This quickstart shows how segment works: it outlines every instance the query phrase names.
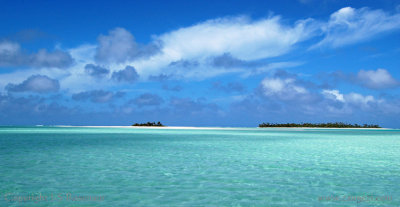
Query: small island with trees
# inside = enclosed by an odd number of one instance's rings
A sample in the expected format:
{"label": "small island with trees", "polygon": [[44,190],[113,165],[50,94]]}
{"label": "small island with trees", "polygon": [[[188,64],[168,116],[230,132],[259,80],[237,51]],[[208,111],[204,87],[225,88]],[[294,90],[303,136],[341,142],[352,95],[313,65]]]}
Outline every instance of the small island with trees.
{"label": "small island with trees", "polygon": [[310,123],[303,123],[299,124],[293,123],[285,123],[281,124],[273,123],[265,123],[259,124],[260,129],[261,128],[276,127],[288,127],[286,128],[295,127],[300,127],[319,128],[382,128],[378,125],[366,124],[361,125],[355,124],[348,124],[340,122],[336,122],[334,123],[318,123],[314,124]]}
{"label": "small island with trees", "polygon": [[143,126],[158,127],[164,127],[164,125],[159,122],[155,123],[156,122],[149,122],[145,123],[136,123],[131,126]]}

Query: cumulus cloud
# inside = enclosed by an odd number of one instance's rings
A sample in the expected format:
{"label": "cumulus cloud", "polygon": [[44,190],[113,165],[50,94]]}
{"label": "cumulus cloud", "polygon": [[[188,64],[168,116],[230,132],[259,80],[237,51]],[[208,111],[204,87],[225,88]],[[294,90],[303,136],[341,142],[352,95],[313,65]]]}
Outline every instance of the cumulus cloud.
{"label": "cumulus cloud", "polygon": [[266,97],[264,104],[267,105],[273,103],[279,104],[283,110],[296,111],[303,110],[304,113],[309,114],[314,114],[324,112],[329,112],[329,114],[334,116],[338,115],[349,114],[362,111],[370,111],[386,113],[390,112],[390,110],[399,111],[399,107],[393,104],[394,99],[392,98],[387,99],[381,98],[377,98],[371,95],[360,94],[356,92],[342,93],[336,89],[328,89],[315,83],[302,80],[298,76],[282,71],[278,71],[272,76],[266,77],[261,83],[259,93],[254,93],[259,97]]}
{"label": "cumulus cloud", "polygon": [[389,72],[387,70],[383,69],[379,69],[375,70],[360,70],[357,74],[356,78],[359,83],[364,86],[368,88],[375,89],[383,89],[397,87],[400,85],[400,82],[393,78]]}
{"label": "cumulus cloud", "polygon": [[147,93],[146,93],[137,97],[130,101],[130,103],[132,103],[140,107],[147,106],[157,106],[163,103],[164,101],[161,97],[155,94]]}
{"label": "cumulus cloud", "polygon": [[297,112],[300,108],[306,112],[312,114],[323,112],[325,110],[330,112],[334,115],[343,114],[350,114],[356,111],[378,111],[387,113],[389,108],[396,109],[394,105],[390,103],[392,101],[381,98],[377,98],[371,95],[366,95],[355,92],[343,93],[336,89],[327,89],[316,84],[312,82],[308,82],[301,79],[295,75],[286,73],[287,72],[279,72],[270,77],[266,77],[260,84],[260,89],[261,95],[267,97],[267,100],[273,102],[280,104],[286,108]]}
{"label": "cumulus cloud", "polygon": [[40,93],[57,92],[60,88],[60,86],[58,80],[52,79],[44,75],[32,75],[20,84],[9,84],[6,86],[6,90],[10,92],[31,92]]}
{"label": "cumulus cloud", "polygon": [[87,64],[85,67],[85,72],[89,74],[91,76],[97,78],[102,78],[109,74],[110,72],[109,70],[103,67],[92,64]]}
{"label": "cumulus cloud", "polygon": [[98,62],[104,63],[108,63],[112,62],[117,63],[121,63],[130,60],[134,60],[138,58],[148,57],[158,52],[158,46],[155,44],[145,45],[141,45],[136,42],[133,35],[128,31],[123,28],[117,28],[110,30],[108,35],[100,35],[98,38],[98,45],[97,52],[95,57]]}
{"label": "cumulus cloud", "polygon": [[0,42],[0,67],[3,66],[18,66],[22,64],[24,60],[24,57],[21,56],[20,51],[20,45],[16,43],[12,42],[4,41],[2,42]]}
{"label": "cumulus cloud", "polygon": [[349,44],[360,42],[371,38],[382,33],[400,28],[400,13],[392,14],[379,10],[373,10],[366,8],[355,9],[350,7],[345,7],[331,14],[329,21],[323,25],[322,29],[325,37],[318,43],[311,48],[323,46],[334,47],[338,47]]}
{"label": "cumulus cloud", "polygon": [[345,100],[343,94],[342,94],[337,90],[323,90],[322,93],[325,97],[332,100],[341,102],[345,102]]}
{"label": "cumulus cloud", "polygon": [[319,78],[322,78],[326,85],[331,87],[327,87],[332,89],[332,85],[335,85],[341,82],[345,82],[362,86],[367,88],[372,89],[378,90],[385,89],[395,88],[400,86],[400,81],[395,79],[386,69],[378,69],[374,70],[361,70],[356,73],[346,73],[341,71],[337,71],[321,75]]}
{"label": "cumulus cloud", "polygon": [[15,55],[16,57],[20,51],[20,45],[16,43],[7,41],[4,41],[0,43],[0,57],[1,62],[5,62],[7,59],[8,58],[12,59]]}
{"label": "cumulus cloud", "polygon": [[309,92],[306,88],[302,86],[297,83],[296,79],[290,77],[284,78],[286,77],[266,77],[261,83],[261,85],[262,91],[264,95],[269,96],[276,97],[283,100],[288,100],[295,99],[299,97],[303,97],[309,93]]}
{"label": "cumulus cloud", "polygon": [[373,96],[369,95],[364,95],[352,92],[353,93],[345,94],[344,97],[345,102],[347,102],[353,104],[357,106],[365,107],[369,107],[370,105],[371,104],[377,102]]}
{"label": "cumulus cloud", "polygon": [[66,52],[60,50],[56,50],[52,52],[49,52],[45,49],[41,49],[36,53],[29,54],[22,52],[20,45],[18,43],[7,41],[2,41],[0,44],[0,67],[17,67],[22,66],[43,68],[53,68],[51,67],[60,68],[66,68],[72,65],[74,61],[70,54]]}
{"label": "cumulus cloud", "polygon": [[48,67],[65,68],[69,66],[73,63],[73,60],[69,53],[60,50],[52,51],[54,52],[49,52],[45,49],[41,49],[37,53],[33,55],[31,60],[31,64],[36,67]]}
{"label": "cumulus cloud", "polygon": [[126,82],[131,83],[136,82],[139,77],[139,76],[134,67],[130,66],[126,66],[125,69],[119,71],[113,72],[112,76],[112,80],[113,79],[118,82]]}
{"label": "cumulus cloud", "polygon": [[101,90],[94,90],[90,91],[87,91],[73,94],[72,97],[73,100],[79,101],[83,101],[90,100],[91,102],[98,103],[104,103],[109,102],[117,98],[123,97],[125,93],[121,92],[113,92]]}
{"label": "cumulus cloud", "polygon": [[[322,93],[325,98],[332,101],[341,103],[344,105],[340,105],[340,107],[342,111],[351,112],[355,110],[361,109],[368,110],[373,109],[377,110],[382,109],[382,104],[386,102],[385,100],[381,99],[377,99],[375,98],[371,95],[363,95],[358,93],[352,92],[347,94],[343,94],[338,91],[340,90],[323,90]],[[326,103],[328,108],[332,110],[335,106],[328,103]]]}

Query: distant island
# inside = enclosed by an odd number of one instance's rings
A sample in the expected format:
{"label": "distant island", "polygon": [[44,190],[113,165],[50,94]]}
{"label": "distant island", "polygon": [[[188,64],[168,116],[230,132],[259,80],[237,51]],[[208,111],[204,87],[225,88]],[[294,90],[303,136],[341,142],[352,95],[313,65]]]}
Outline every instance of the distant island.
{"label": "distant island", "polygon": [[136,123],[131,126],[149,126],[160,127],[164,127],[164,125],[159,122],[155,123],[156,122],[149,122],[145,123]]}
{"label": "distant island", "polygon": [[280,124],[274,123],[265,123],[259,124],[260,129],[261,128],[274,127],[305,127],[324,128],[382,128],[378,125],[373,125],[365,124],[361,125],[355,124],[348,124],[340,122],[337,122],[333,123],[319,123],[315,124],[309,123],[303,123],[299,124],[293,123]]}

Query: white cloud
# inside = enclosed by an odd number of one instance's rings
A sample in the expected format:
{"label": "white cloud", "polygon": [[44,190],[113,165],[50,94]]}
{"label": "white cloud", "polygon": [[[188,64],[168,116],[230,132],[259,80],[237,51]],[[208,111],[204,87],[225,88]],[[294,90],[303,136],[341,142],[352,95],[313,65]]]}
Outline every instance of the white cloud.
{"label": "white cloud", "polygon": [[147,45],[147,46],[136,44],[134,37],[130,32],[123,28],[117,28],[110,30],[108,35],[100,35],[98,38],[99,46],[98,44],[97,52],[95,57],[97,61],[102,63],[113,62],[120,63],[142,57],[151,55],[157,52],[159,48],[154,45]]}
{"label": "white cloud", "polygon": [[341,102],[345,102],[343,94],[340,94],[338,90],[323,90],[322,93],[326,98]]}
{"label": "white cloud", "polygon": [[16,54],[18,53],[20,49],[20,45],[19,44],[12,42],[4,41],[0,43],[0,57],[8,55],[7,56],[17,55]]}
{"label": "white cloud", "polygon": [[235,57],[244,60],[253,60],[262,58],[278,56],[287,52],[291,49],[293,45],[301,41],[310,37],[312,30],[309,30],[313,20],[304,20],[296,22],[294,26],[286,26],[281,23],[279,16],[269,18],[256,21],[253,21],[243,17],[218,19],[211,20],[189,27],[180,29],[160,36],[159,39],[164,46],[162,50],[164,54],[168,55],[172,58],[183,59],[199,58],[200,57],[221,55],[225,53],[229,53]]}
{"label": "white cloud", "polygon": [[[195,73],[198,76],[206,75],[212,73],[218,74],[227,72],[226,69],[213,67],[204,64],[209,58],[223,55],[228,53],[234,57],[245,61],[249,61],[278,56],[288,53],[296,44],[309,38],[312,37],[317,28],[315,22],[310,19],[297,21],[294,25],[286,25],[282,23],[279,16],[272,17],[255,21],[244,17],[214,19],[191,26],[183,28],[155,37],[155,41],[160,43],[162,46],[159,53],[145,60],[138,60],[129,64],[134,65],[140,75],[155,74],[160,73],[172,62],[183,60],[195,60],[206,66],[198,68],[199,72]],[[191,70],[187,70],[188,73],[194,73]]]}
{"label": "white cloud", "polygon": [[125,69],[120,70],[113,73],[111,78],[118,82],[124,82],[133,83],[137,81],[139,77],[139,76],[135,68],[131,66],[126,66]]}
{"label": "white cloud", "polygon": [[59,50],[57,50],[53,52],[49,52],[45,49],[41,49],[33,56],[31,64],[38,67],[49,67],[66,68],[72,65],[73,61],[72,57],[67,53],[63,51]]}
{"label": "white cloud", "polygon": [[58,80],[52,79],[46,76],[40,75],[35,75],[31,76],[20,84],[8,84],[6,87],[7,91],[12,92],[32,92],[41,93],[56,92],[59,90],[60,86]]}
{"label": "white cloud", "polygon": [[[38,68],[35,67],[27,69],[13,71],[12,73],[4,73],[0,74],[0,87],[0,91],[5,91],[5,87],[9,84],[18,84],[22,82],[31,76],[37,75],[38,74],[47,76],[50,78],[59,80],[61,88],[65,89],[66,88],[73,88],[77,86],[73,85],[67,84],[62,84],[62,80],[63,80],[72,74],[71,71],[63,69],[47,68]],[[80,78],[76,80],[81,84],[84,84],[88,81],[81,78],[83,77],[79,77]],[[79,76],[79,74],[75,75]]]}
{"label": "white cloud", "polygon": [[117,28],[110,31],[108,36],[104,35],[100,35],[98,38],[99,45],[98,46],[96,56],[96,60],[103,62],[123,62],[127,60],[131,55],[132,51],[136,51],[136,43],[132,34],[126,30],[122,28]]}
{"label": "white cloud", "polygon": [[364,86],[373,89],[382,89],[396,87],[400,85],[400,82],[394,79],[388,71],[384,69],[379,69],[375,70],[360,70],[357,75],[356,77],[359,82]]}
{"label": "white cloud", "polygon": [[308,94],[308,90],[300,85],[296,84],[296,80],[292,78],[281,78],[277,77],[271,78],[267,77],[269,78],[265,78],[261,83],[261,86],[263,90],[264,95],[269,96],[275,96],[283,100],[287,100],[294,99],[299,96],[303,96]]}
{"label": "white cloud", "polygon": [[341,93],[337,90],[323,90],[322,93],[325,98],[345,104],[345,109],[346,107],[348,112],[350,107],[351,108],[355,107],[357,109],[371,109],[378,104],[382,103],[383,100],[379,100],[375,99],[372,95],[364,95],[357,93],[352,92],[347,94],[343,94]]}
{"label": "white cloud", "polygon": [[325,35],[325,38],[311,48],[323,46],[334,47],[338,47],[367,40],[379,34],[396,29],[400,28],[400,13],[390,14],[381,10],[373,10],[366,8],[355,9],[350,7],[345,7],[333,13],[330,17],[329,21],[322,28]]}
{"label": "white cloud", "polygon": [[344,98],[347,103],[354,104],[358,106],[365,107],[369,107],[371,103],[372,104],[378,101],[372,96],[370,95],[364,95],[366,96],[356,93],[350,93],[344,95]]}
{"label": "white cloud", "polygon": [[77,64],[80,64],[85,65],[88,63],[93,63],[93,62],[95,58],[97,45],[85,44],[84,45],[77,46],[79,47],[69,49],[68,51],[75,60]]}
{"label": "white cloud", "polygon": [[[98,47],[95,45],[81,45],[81,46],[74,48],[68,50],[77,63],[68,69],[69,73],[63,77],[59,77],[61,88],[68,88],[70,93],[77,93],[86,90],[97,90],[109,88],[114,85],[114,81],[108,81],[109,78],[111,78],[111,73],[122,68],[123,66],[113,64],[109,67],[110,73],[106,74],[103,79],[93,78],[85,69],[86,64],[94,64],[95,62],[96,48]],[[105,67],[108,65],[104,65]]]}
{"label": "white cloud", "polygon": [[57,49],[53,52],[49,52],[45,49],[41,49],[36,53],[28,54],[23,51],[18,43],[7,41],[2,41],[0,44],[0,66],[13,67],[27,67],[50,68],[66,68],[72,65],[74,61],[70,54],[64,51]]}

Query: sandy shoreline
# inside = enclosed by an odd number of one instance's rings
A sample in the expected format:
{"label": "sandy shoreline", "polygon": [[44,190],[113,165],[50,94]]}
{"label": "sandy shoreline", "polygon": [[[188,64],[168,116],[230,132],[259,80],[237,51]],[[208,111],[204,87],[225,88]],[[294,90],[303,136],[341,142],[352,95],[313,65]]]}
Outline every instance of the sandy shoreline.
{"label": "sandy shoreline", "polygon": [[303,129],[358,129],[363,130],[361,129],[378,130],[382,130],[391,129],[389,128],[327,128],[307,127],[267,127],[263,128],[257,127],[202,127],[182,126],[166,126],[162,127],[142,126],[75,126],[59,125],[55,127],[72,127],[93,128],[129,128],[156,129],[189,129],[210,130],[234,130],[255,129],[298,129],[296,130]]}
{"label": "sandy shoreline", "polygon": [[[67,126],[61,125],[63,126],[56,126],[59,127],[73,127],[92,128],[133,128],[152,129],[211,129],[209,130],[218,129],[227,129],[231,130],[240,129],[246,129],[244,128],[226,127],[200,127],[182,126],[165,126],[161,127],[147,126]],[[254,129],[256,129],[255,127]]]}

